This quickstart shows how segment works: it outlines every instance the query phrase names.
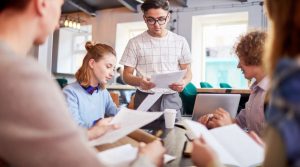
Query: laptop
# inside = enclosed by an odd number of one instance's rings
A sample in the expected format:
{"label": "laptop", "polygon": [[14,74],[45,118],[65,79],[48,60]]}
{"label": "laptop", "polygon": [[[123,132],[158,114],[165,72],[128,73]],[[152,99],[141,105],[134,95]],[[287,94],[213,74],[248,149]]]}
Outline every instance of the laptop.
{"label": "laptop", "polygon": [[213,112],[218,108],[222,108],[229,112],[230,116],[234,118],[235,118],[239,104],[239,103],[241,96],[240,94],[197,94],[194,107],[192,116],[192,120],[198,120],[198,118],[206,114],[212,113]]}

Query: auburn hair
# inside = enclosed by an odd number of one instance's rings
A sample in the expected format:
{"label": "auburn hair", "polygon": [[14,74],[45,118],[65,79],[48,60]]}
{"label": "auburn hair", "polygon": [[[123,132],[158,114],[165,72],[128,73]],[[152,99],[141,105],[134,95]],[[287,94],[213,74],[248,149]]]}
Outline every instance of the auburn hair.
{"label": "auburn hair", "polygon": [[28,5],[31,0],[1,0],[0,3],[0,12],[1,12],[6,9],[24,10]]}
{"label": "auburn hair", "polygon": [[269,34],[266,46],[265,60],[266,66],[271,77],[273,73],[279,60],[284,57],[293,58],[291,59],[298,57],[300,53],[300,46],[299,48],[300,40],[300,25],[296,21],[300,19],[297,13],[297,9],[300,5],[298,0],[265,0],[266,7],[269,18],[269,22],[270,26],[269,30]]}
{"label": "auburn hair", "polygon": [[[81,66],[78,70],[75,75],[76,80],[83,86],[86,87],[90,85],[91,73],[91,69],[89,66],[89,61],[92,59],[94,59],[96,63],[97,62],[102,59],[105,55],[110,54],[116,56],[115,50],[110,46],[108,45],[99,43],[95,44],[93,42],[89,41],[87,41],[85,46],[87,53],[84,58]],[[100,85],[101,89],[105,89],[105,85],[102,85],[100,82]]]}
{"label": "auburn hair", "polygon": [[263,55],[265,46],[266,36],[266,32],[265,32],[257,30],[249,32],[247,34],[243,35],[241,35],[239,41],[235,44],[234,49],[236,55],[244,61],[246,65],[253,65],[260,66],[262,63]]}

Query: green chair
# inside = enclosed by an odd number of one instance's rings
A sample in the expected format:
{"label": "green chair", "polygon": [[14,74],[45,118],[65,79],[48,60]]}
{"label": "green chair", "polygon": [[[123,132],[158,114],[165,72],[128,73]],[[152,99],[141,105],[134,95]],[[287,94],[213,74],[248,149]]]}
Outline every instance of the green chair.
{"label": "green chair", "polygon": [[193,110],[196,96],[197,94],[197,89],[192,83],[188,83],[181,93],[180,94],[181,100],[182,98],[183,110],[183,115],[192,115]]}
{"label": "green chair", "polygon": [[56,80],[60,87],[62,88],[68,84],[68,83],[67,79],[63,78],[57,78]]}
{"label": "green chair", "polygon": [[219,84],[220,88],[233,88],[227,83],[221,83]]}
{"label": "green chair", "polygon": [[213,86],[207,82],[200,82],[200,87],[203,88],[213,88]]}

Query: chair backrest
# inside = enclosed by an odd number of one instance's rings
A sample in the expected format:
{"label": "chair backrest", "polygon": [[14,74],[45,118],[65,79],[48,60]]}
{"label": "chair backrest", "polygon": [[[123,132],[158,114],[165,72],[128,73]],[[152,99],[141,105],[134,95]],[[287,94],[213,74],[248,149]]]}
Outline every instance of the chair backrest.
{"label": "chair backrest", "polygon": [[180,94],[181,100],[182,98],[183,110],[183,114],[187,115],[191,115],[192,114],[195,101],[195,100],[197,93],[197,89],[192,83],[188,83],[184,89]]}
{"label": "chair backrest", "polygon": [[67,79],[63,78],[57,78],[56,80],[61,88],[62,88],[68,84],[68,83]]}
{"label": "chair backrest", "polygon": [[221,83],[219,84],[220,88],[232,88],[232,86],[231,86],[227,83]]}
{"label": "chair backrest", "polygon": [[131,97],[131,99],[127,106],[127,108],[132,109],[134,109],[134,101],[135,95],[134,93]]}
{"label": "chair backrest", "polygon": [[213,88],[213,86],[207,82],[200,82],[200,87],[203,88]]}
{"label": "chair backrest", "polygon": [[110,92],[110,96],[111,96],[113,101],[116,105],[118,108],[120,104],[119,101],[119,94],[112,92]]}

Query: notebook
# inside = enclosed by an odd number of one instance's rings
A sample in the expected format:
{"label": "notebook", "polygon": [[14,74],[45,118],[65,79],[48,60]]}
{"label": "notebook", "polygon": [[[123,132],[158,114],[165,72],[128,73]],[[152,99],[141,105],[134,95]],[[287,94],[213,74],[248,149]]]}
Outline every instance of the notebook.
{"label": "notebook", "polygon": [[240,94],[197,94],[195,102],[192,116],[192,120],[198,120],[198,118],[206,114],[212,113],[213,112],[218,108],[222,108],[229,112],[229,113],[233,118],[236,116],[239,103],[241,96]]}
{"label": "notebook", "polygon": [[214,151],[217,155],[219,159],[224,165],[229,166],[235,166],[244,167],[257,166],[261,165],[264,159],[264,151],[263,147],[259,145],[247,134],[238,126],[235,124],[233,124],[209,130],[203,125],[197,122],[189,120],[184,120],[188,130],[194,135],[194,138],[198,138],[202,136],[206,142]]}

